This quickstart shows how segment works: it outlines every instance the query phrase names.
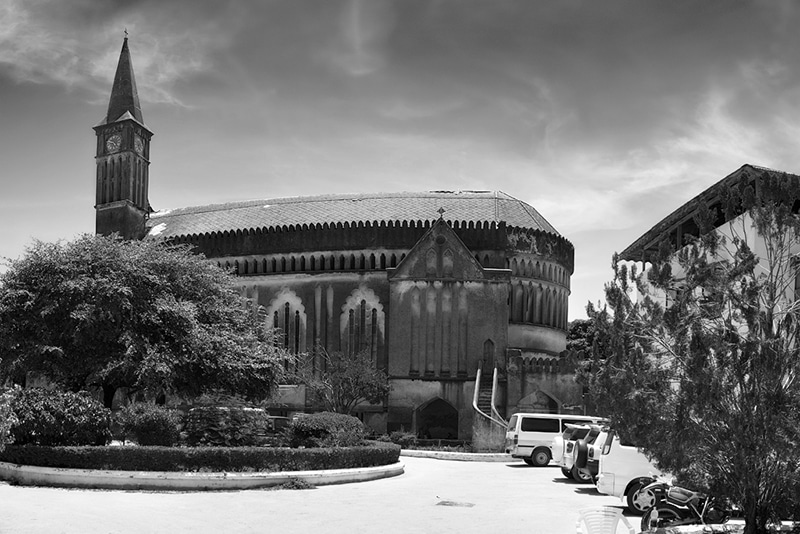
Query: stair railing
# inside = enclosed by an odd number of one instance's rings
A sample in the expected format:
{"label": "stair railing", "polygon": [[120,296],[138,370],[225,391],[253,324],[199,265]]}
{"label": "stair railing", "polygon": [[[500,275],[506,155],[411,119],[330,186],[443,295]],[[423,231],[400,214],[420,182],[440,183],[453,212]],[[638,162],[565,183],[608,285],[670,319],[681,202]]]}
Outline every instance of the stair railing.
{"label": "stair railing", "polygon": [[[502,418],[497,419],[481,410],[478,405],[482,368],[482,363],[479,364],[476,374],[475,389],[473,399],[473,407],[476,412],[482,416],[488,419],[493,423],[504,428],[508,425],[503,422]],[[492,402],[491,400],[492,407],[491,411],[496,414],[496,410],[494,407],[494,400],[496,385],[496,367],[494,377],[492,393]]]}
{"label": "stair railing", "polygon": [[503,427],[507,427],[508,422],[502,417],[496,408],[496,395],[498,391],[498,370],[497,365],[495,365],[493,371],[492,393],[491,396],[491,408],[492,414],[495,418],[501,422]]}

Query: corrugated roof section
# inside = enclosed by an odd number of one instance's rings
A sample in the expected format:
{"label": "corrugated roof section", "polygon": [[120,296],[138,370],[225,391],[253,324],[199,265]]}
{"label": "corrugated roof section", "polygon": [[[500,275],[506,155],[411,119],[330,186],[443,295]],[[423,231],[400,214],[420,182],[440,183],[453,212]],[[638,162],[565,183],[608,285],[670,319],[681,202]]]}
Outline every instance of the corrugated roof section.
{"label": "corrugated roof section", "polygon": [[537,229],[559,235],[550,223],[531,206],[502,192],[486,191],[433,191],[412,193],[385,193],[311,196],[258,200],[159,211],[151,214],[148,226],[152,229],[158,228],[158,236],[164,238],[186,235],[306,224],[413,221],[439,219],[439,208],[445,209],[443,216],[445,220],[505,223],[510,226]]}

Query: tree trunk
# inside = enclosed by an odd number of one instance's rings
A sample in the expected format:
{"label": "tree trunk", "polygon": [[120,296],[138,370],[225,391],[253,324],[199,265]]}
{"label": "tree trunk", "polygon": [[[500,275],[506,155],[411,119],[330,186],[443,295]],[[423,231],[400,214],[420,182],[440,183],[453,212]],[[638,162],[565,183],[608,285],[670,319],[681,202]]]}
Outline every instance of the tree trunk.
{"label": "tree trunk", "polygon": [[113,400],[118,387],[111,385],[105,384],[102,386],[103,396],[103,403],[106,408],[111,409],[113,404]]}
{"label": "tree trunk", "polygon": [[766,525],[767,521],[767,515],[763,507],[756,504],[750,504],[748,507],[747,503],[744,508],[745,526],[743,534],[763,534],[768,532]]}

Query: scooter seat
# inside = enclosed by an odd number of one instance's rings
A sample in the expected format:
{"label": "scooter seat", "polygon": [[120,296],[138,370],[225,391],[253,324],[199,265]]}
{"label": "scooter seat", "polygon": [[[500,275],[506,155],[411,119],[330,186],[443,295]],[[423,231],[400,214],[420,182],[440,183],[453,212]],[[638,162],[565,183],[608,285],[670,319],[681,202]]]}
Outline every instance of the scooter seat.
{"label": "scooter seat", "polygon": [[701,497],[702,494],[684,488],[678,487],[671,487],[668,492],[668,499],[672,500],[677,503],[682,505],[686,505],[691,502]]}

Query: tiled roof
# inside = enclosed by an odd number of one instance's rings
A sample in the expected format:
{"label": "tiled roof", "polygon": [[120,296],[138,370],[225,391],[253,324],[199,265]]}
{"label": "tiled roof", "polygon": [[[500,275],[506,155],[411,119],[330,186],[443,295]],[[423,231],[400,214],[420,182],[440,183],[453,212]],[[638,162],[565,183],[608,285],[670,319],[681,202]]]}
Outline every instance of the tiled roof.
{"label": "tiled roof", "polygon": [[439,209],[445,209],[443,217],[449,221],[504,222],[509,226],[536,229],[559,235],[550,223],[531,206],[502,192],[488,191],[432,191],[411,193],[387,193],[330,195],[257,200],[159,211],[151,214],[148,224],[150,236],[171,237],[216,232],[308,224],[434,220],[439,218]]}

